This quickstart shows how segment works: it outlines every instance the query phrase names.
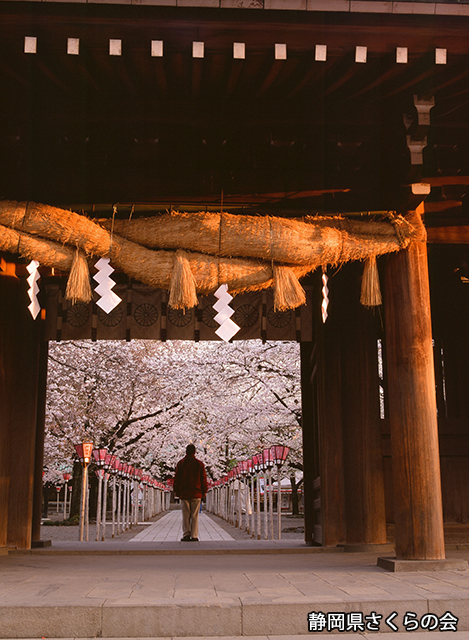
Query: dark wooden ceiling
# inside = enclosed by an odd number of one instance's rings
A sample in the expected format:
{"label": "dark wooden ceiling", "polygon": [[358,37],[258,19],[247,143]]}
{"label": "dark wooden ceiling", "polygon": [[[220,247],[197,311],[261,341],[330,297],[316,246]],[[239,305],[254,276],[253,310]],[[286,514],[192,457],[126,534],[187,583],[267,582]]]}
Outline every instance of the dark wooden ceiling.
{"label": "dark wooden ceiling", "polygon": [[[223,196],[225,206],[252,206],[258,211],[274,209],[285,215],[306,211],[362,211],[400,208],[409,182],[431,177],[435,180],[429,202],[440,217],[443,209],[453,220],[464,214],[464,196],[469,174],[469,18],[451,17],[215,10],[46,3],[6,2],[0,3],[0,77],[2,117],[0,121],[0,197],[65,205],[92,203],[154,203],[156,207],[217,204]],[[414,96],[435,98],[430,127],[417,131]],[[427,135],[423,165],[411,165],[406,135]],[[80,38],[80,55],[67,55],[67,38]],[[122,56],[109,56],[110,39],[122,39]],[[233,59],[233,42],[245,42],[246,59]],[[37,37],[37,53],[24,53],[24,37]],[[192,58],[192,42],[205,42],[204,59]],[[275,43],[287,44],[287,60],[274,60]],[[163,40],[163,57],[151,57],[151,40]],[[327,61],[315,61],[315,44],[327,45]],[[367,63],[355,62],[355,46],[367,46]],[[408,47],[408,63],[396,63],[396,47]],[[447,49],[447,64],[435,64],[435,48]]]}

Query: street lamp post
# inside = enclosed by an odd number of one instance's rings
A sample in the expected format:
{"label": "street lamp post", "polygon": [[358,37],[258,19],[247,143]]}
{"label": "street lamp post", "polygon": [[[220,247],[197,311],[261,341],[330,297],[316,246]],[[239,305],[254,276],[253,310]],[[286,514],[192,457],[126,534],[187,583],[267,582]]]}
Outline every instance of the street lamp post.
{"label": "street lamp post", "polygon": [[245,482],[248,472],[248,465],[247,460],[243,460],[240,464],[240,473],[243,479],[243,487],[242,492],[244,497],[245,507],[245,517],[246,523],[244,528],[249,532],[249,492],[247,483]]}
{"label": "street lamp post", "polygon": [[130,514],[129,515],[131,529],[135,524],[136,517],[135,519],[136,506],[138,503],[138,492],[136,489],[136,482],[138,471],[133,465],[130,470],[130,475],[131,493],[132,493]]}
{"label": "street lamp post", "polygon": [[136,496],[135,503],[135,510],[134,521],[136,527],[139,521],[139,510],[140,484],[143,473],[142,469],[135,469],[135,475],[134,473],[135,483],[135,492]]}
{"label": "street lamp post", "polygon": [[251,488],[250,486],[251,494],[251,508],[250,527],[249,532],[253,538],[255,535],[255,523],[254,500],[254,479],[255,471],[254,471],[252,458],[247,459],[248,476],[251,480]]}
{"label": "street lamp post", "polygon": [[73,486],[71,485],[69,486],[68,487],[68,508],[67,513],[69,518],[70,517],[71,509],[72,496],[73,490]]}
{"label": "street lamp post", "polygon": [[117,485],[117,479],[119,468],[120,463],[119,459],[114,455],[111,465],[110,470],[113,476],[112,506],[112,538],[116,537],[115,536],[116,530],[116,523],[117,497],[116,493]]}
{"label": "street lamp post", "polygon": [[130,464],[127,464],[127,468],[125,474],[126,483],[125,481],[126,491],[126,499],[125,522],[125,532],[131,528],[130,517],[130,505],[131,501],[130,484],[131,470],[132,468]]}
{"label": "street lamp post", "polygon": [[96,510],[96,541],[100,541],[101,523],[102,497],[102,485],[105,472],[103,468],[99,468],[94,471],[98,479],[97,509]]}
{"label": "street lamp post", "polygon": [[147,483],[148,477],[145,473],[145,475],[142,475],[142,522],[146,521],[148,508],[147,500],[148,496]]}
{"label": "street lamp post", "polygon": [[132,515],[133,503],[133,495],[132,484],[134,471],[134,467],[129,464],[127,469],[128,491],[127,514],[127,528],[128,530],[132,529],[133,523]]}
{"label": "street lamp post", "polygon": [[126,520],[127,512],[127,477],[128,463],[123,463],[121,473],[123,488],[122,503],[121,508],[122,506],[122,524],[121,531],[124,532],[127,530],[127,524]]}
{"label": "street lamp post", "polygon": [[59,511],[59,502],[61,487],[61,485],[56,485],[57,498],[56,503],[56,512],[58,515]]}
{"label": "street lamp post", "polygon": [[227,521],[229,521],[229,504],[228,500],[229,486],[229,480],[228,475],[225,474],[222,478],[223,485],[222,486],[223,505],[222,508],[223,509],[222,513],[222,517]]}
{"label": "street lamp post", "polygon": [[[266,465],[264,461],[264,452],[261,452],[258,456],[259,463],[259,467],[262,472],[264,476],[263,502],[264,518],[263,516],[264,524],[264,539],[268,540],[268,520],[267,497],[267,492],[266,488],[267,480],[267,469]],[[261,536],[262,538],[262,531]]]}
{"label": "street lamp post", "polygon": [[118,481],[117,504],[117,536],[123,531],[122,521],[123,490],[123,469],[124,463],[121,461],[119,461],[117,472],[118,476]]}
{"label": "street lamp post", "polygon": [[158,481],[156,478],[152,478],[148,475],[147,481],[146,494],[146,505],[147,503],[146,512],[146,518],[149,519],[156,515],[160,513],[161,509],[160,490],[160,486]]}
{"label": "street lamp post", "polygon": [[93,442],[85,442],[74,446],[83,468],[82,479],[82,488],[80,506],[79,533],[79,541],[83,541],[85,519],[87,499],[88,477],[88,466],[90,462],[93,448]]}
{"label": "street lamp post", "polygon": [[256,531],[257,539],[260,540],[261,538],[261,531],[262,527],[261,524],[260,501],[260,473],[262,466],[262,454],[255,454],[252,459],[254,468],[256,475]]}
{"label": "street lamp post", "polygon": [[230,520],[230,478],[229,474],[225,474],[224,479],[223,477],[224,483],[224,509],[225,519],[228,523]]}
{"label": "street lamp post", "polygon": [[107,507],[108,483],[110,475],[110,471],[112,467],[115,456],[107,452],[105,459],[104,465],[103,465],[105,473],[104,476],[103,497],[102,512],[102,533],[101,540],[104,541],[106,536]]}
{"label": "street lamp post", "polygon": [[280,470],[286,459],[289,451],[289,447],[284,446],[280,445],[276,445],[270,448],[273,455],[274,461],[277,467],[278,496],[278,502],[277,506],[278,516],[278,539],[281,540],[281,481]]}
{"label": "street lamp post", "polygon": [[233,473],[234,501],[234,524],[236,527],[240,527],[241,517],[240,485],[239,478],[240,475],[239,464],[233,469]]}
{"label": "street lamp post", "polygon": [[63,511],[63,520],[67,520],[67,510],[68,488],[68,483],[69,481],[72,477],[70,473],[66,472],[67,473],[63,473],[63,477],[65,484],[64,496]]}
{"label": "street lamp post", "polygon": [[254,537],[258,538],[259,525],[258,494],[258,475],[257,456],[253,455],[251,459],[252,477],[252,484],[253,506],[253,524],[254,524],[252,533]]}
{"label": "street lamp post", "polygon": [[235,521],[236,517],[235,515],[236,507],[236,499],[235,486],[236,476],[234,468],[230,470],[228,475],[230,482],[229,512],[230,516],[230,523],[235,525]]}
{"label": "street lamp post", "polygon": [[94,449],[92,453],[94,461],[98,468],[96,471],[96,475],[98,479],[98,488],[96,520],[96,541],[100,541],[102,500],[102,491],[104,475],[105,475],[104,468],[106,457],[109,454],[105,448]]}
{"label": "street lamp post", "polygon": [[[273,457],[271,455],[271,449],[263,449],[263,461],[264,467],[266,471],[266,485],[264,491],[267,497],[268,507],[268,511],[270,522],[271,539],[274,539],[273,514],[273,507],[272,484],[272,470],[274,463]],[[268,526],[266,526],[266,540],[268,537]],[[266,520],[267,523],[267,517]]]}

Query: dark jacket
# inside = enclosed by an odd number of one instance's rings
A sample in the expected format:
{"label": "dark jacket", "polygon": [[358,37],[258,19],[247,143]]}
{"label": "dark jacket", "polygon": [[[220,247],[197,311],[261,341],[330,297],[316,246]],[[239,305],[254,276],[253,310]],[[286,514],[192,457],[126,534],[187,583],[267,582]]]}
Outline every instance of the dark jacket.
{"label": "dark jacket", "polygon": [[203,463],[192,455],[187,455],[177,463],[174,485],[174,492],[179,498],[189,500],[199,498],[204,498],[207,491],[207,481],[205,469]]}

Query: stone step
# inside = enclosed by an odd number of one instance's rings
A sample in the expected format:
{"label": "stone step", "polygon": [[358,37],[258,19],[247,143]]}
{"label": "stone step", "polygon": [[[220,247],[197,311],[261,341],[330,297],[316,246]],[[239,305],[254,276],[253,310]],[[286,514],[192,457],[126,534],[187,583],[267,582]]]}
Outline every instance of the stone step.
{"label": "stone step", "polygon": [[[440,640],[468,640],[469,636],[469,632],[438,632],[437,636],[428,636],[428,632],[424,631],[413,632],[410,638],[413,640],[432,640],[432,638]],[[310,635],[268,635],[246,636],[227,636],[222,640],[310,640],[314,636]],[[395,632],[387,638],[395,640],[409,640],[409,632]],[[357,640],[365,638],[378,637],[384,634],[377,632],[371,633],[354,633],[353,635]],[[351,637],[351,635],[346,633],[332,633],[328,632],[326,636],[328,640],[339,640],[346,636]],[[158,637],[152,636],[144,640],[181,640],[181,636],[174,636]],[[183,636],[185,640],[207,640],[207,636]],[[124,637],[109,638],[108,640],[143,640],[133,636]],[[90,638],[85,638],[72,637],[68,638],[61,638],[56,640],[93,640]],[[40,640],[22,638],[17,640]]]}

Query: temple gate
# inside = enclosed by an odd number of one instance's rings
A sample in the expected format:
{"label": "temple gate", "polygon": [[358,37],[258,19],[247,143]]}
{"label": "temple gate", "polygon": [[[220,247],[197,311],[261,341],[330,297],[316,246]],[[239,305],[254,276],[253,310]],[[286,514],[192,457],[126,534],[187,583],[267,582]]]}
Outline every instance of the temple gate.
{"label": "temple gate", "polygon": [[[438,17],[423,14],[424,3],[404,2],[401,14],[389,3],[373,3],[359,11],[352,1],[344,12],[319,1],[256,4],[252,10],[216,0],[215,7],[170,7],[156,0],[147,5],[48,4],[4,3],[0,9],[1,67],[4,99],[0,138],[2,152],[0,246],[2,259],[0,281],[0,547],[29,548],[38,535],[38,493],[41,481],[47,341],[74,337],[105,338],[207,339],[211,336],[210,295],[224,281],[235,294],[241,337],[301,341],[307,545],[380,545],[386,541],[386,523],[395,523],[397,559],[444,559],[443,521],[468,521],[467,338],[467,223],[466,188],[469,183],[469,150],[466,91],[469,23],[467,5],[436,4]],[[141,218],[161,219],[183,211],[189,221],[218,215],[210,252],[196,244],[138,248],[138,262],[128,230]],[[108,255],[117,271],[117,290],[124,303],[103,316],[92,301],[66,298],[66,283],[77,253],[82,265]],[[278,223],[325,227],[332,238],[321,258],[294,262],[294,241],[282,260],[274,255],[273,228]],[[231,217],[264,220],[267,239],[259,255],[222,248],[222,227]],[[43,286],[38,299],[44,316],[29,316],[25,266],[38,258]],[[199,302],[190,306],[172,280],[176,265],[186,285],[194,275]],[[362,234],[362,226],[383,230],[389,249],[366,248],[379,232]],[[84,221],[65,238],[70,209]],[[325,322],[320,314],[326,273],[329,303]],[[349,237],[359,238],[360,253],[343,253]],[[35,202],[55,207],[57,226],[42,208]],[[147,268],[152,254],[159,254],[158,268]],[[377,274],[381,282],[383,305],[376,298]],[[240,245],[247,250],[254,235],[249,231]],[[97,240],[84,231],[96,227]],[[225,227],[227,244],[235,235]]]}

